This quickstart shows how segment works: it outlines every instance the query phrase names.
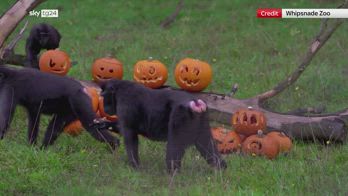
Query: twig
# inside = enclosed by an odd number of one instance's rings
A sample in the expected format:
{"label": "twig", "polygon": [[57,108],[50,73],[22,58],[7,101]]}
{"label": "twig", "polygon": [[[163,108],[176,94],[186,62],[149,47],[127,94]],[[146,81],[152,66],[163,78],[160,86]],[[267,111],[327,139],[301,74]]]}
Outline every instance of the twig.
{"label": "twig", "polygon": [[177,5],[176,10],[169,16],[164,20],[162,21],[160,25],[162,28],[166,28],[169,27],[170,24],[175,21],[176,18],[182,8],[183,8],[184,4],[184,0],[180,0]]}
{"label": "twig", "polygon": [[6,59],[6,57],[8,57],[13,54],[14,54],[14,49],[19,40],[22,38],[25,31],[27,27],[28,23],[28,21],[26,21],[24,25],[20,31],[17,35],[5,48],[1,53],[0,56],[1,59]]}
{"label": "twig", "polygon": [[232,86],[232,88],[229,94],[228,95],[229,97],[233,97],[236,93],[238,90],[239,85],[236,83]]}

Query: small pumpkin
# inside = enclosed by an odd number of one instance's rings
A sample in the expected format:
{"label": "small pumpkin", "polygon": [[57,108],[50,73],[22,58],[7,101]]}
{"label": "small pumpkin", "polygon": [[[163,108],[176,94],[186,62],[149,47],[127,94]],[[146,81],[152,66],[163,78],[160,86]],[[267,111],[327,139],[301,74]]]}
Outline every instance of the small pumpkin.
{"label": "small pumpkin", "polygon": [[76,120],[70,123],[66,126],[64,128],[64,132],[72,136],[76,136],[80,134],[83,130],[84,129],[80,121],[78,120]]}
{"label": "small pumpkin", "polygon": [[264,156],[268,158],[269,159],[274,159],[279,153],[279,145],[273,138],[265,136],[261,130],[259,130],[258,134],[252,135],[247,138],[246,139],[242,144],[242,152],[246,154],[253,155]]}
{"label": "small pumpkin", "polygon": [[122,79],[123,75],[123,67],[122,63],[118,60],[114,58],[108,57],[103,57],[105,58],[100,58],[95,60],[92,66],[92,71],[91,69],[93,80],[98,83],[112,79]]}
{"label": "small pumpkin", "polygon": [[133,77],[135,81],[144,85],[150,88],[158,88],[162,86],[166,81],[168,77],[168,72],[166,67],[164,64],[157,60],[152,60],[152,58],[147,59],[149,60],[141,60],[137,62],[134,66]]}
{"label": "small pumpkin", "polygon": [[67,53],[64,52],[57,49],[55,50],[48,50],[43,53],[40,57],[39,62],[39,68],[42,72],[51,73],[63,76],[67,74],[71,66],[71,63],[70,58]]}
{"label": "small pumpkin", "polygon": [[272,131],[267,134],[267,137],[270,137],[277,141],[279,146],[280,152],[281,153],[286,153],[290,152],[290,151],[292,147],[292,143],[291,139],[287,136],[286,136],[284,132]]}
{"label": "small pumpkin", "polygon": [[211,130],[213,138],[217,146],[218,150],[221,154],[227,154],[233,152],[239,151],[241,147],[241,140],[239,136],[235,131],[227,130],[225,128],[221,127],[216,127]]}
{"label": "small pumpkin", "polygon": [[210,83],[212,79],[212,71],[211,66],[207,63],[196,59],[186,58],[182,60],[176,65],[175,72],[175,78],[176,82],[182,89],[193,92],[198,92],[204,90]]}
{"label": "small pumpkin", "polygon": [[266,118],[263,112],[257,111],[252,109],[252,107],[247,108],[249,109],[240,109],[235,112],[232,117],[231,122],[237,133],[242,134],[246,136],[249,136],[257,133],[258,130],[264,130],[266,127]]}

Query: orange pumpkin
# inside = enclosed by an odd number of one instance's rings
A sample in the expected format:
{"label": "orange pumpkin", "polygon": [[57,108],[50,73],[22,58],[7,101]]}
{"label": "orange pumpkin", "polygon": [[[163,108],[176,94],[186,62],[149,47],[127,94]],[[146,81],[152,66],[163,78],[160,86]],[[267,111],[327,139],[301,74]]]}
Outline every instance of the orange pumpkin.
{"label": "orange pumpkin", "polygon": [[95,112],[97,112],[99,104],[99,97],[100,97],[96,88],[90,87],[86,87],[87,94],[90,96],[92,104],[93,110]]}
{"label": "orange pumpkin", "polygon": [[242,144],[242,152],[246,154],[253,155],[264,156],[268,158],[269,159],[274,159],[279,153],[279,148],[278,144],[274,139],[263,134],[263,133],[260,129],[258,133],[259,134],[252,135],[247,138],[246,139]]}
{"label": "orange pumpkin", "polygon": [[58,50],[47,50],[40,56],[39,63],[39,68],[42,72],[51,73],[63,76],[67,74],[71,66],[71,62],[69,57],[68,54],[62,51]]}
{"label": "orange pumpkin", "polygon": [[95,82],[100,83],[98,82],[106,81],[112,79],[122,79],[123,75],[123,67],[122,63],[118,60],[114,58],[108,57],[103,57],[105,58],[100,58],[94,61],[93,65],[92,66],[92,76]]}
{"label": "orange pumpkin", "polygon": [[82,132],[83,128],[83,127],[80,121],[78,120],[76,120],[70,123],[66,126],[64,128],[64,132],[72,136],[76,136],[80,134]]}
{"label": "orange pumpkin", "polygon": [[277,141],[279,146],[280,152],[283,153],[283,152],[286,153],[290,152],[290,151],[292,147],[292,143],[291,139],[287,136],[286,137],[285,133],[276,131],[273,131],[269,133],[268,132],[267,137],[270,137]]}
{"label": "orange pumpkin", "polygon": [[209,64],[205,62],[199,60],[188,58],[186,58],[182,60],[176,65],[175,72],[175,78],[176,82],[182,89],[193,92],[197,92],[201,91],[207,87],[210,83],[212,79],[212,70]]}
{"label": "orange pumpkin", "polygon": [[240,109],[234,113],[231,120],[232,124],[235,129],[237,133],[242,134],[246,136],[249,136],[253,134],[256,134],[258,130],[264,130],[266,127],[266,118],[264,114],[262,112],[254,110],[250,107],[247,109]]}
{"label": "orange pumpkin", "polygon": [[133,77],[135,81],[144,85],[150,88],[158,88],[162,86],[166,81],[168,77],[168,72],[166,67],[164,64],[157,60],[153,60],[150,58],[147,60],[142,60],[137,62],[134,66]]}
{"label": "orange pumpkin", "polygon": [[214,140],[217,145],[218,151],[222,154],[227,154],[233,152],[239,151],[241,147],[241,140],[238,134],[234,131],[226,130],[225,128],[221,127],[215,127],[217,128],[212,128],[211,132]]}
{"label": "orange pumpkin", "polygon": [[[75,120],[66,126],[65,125],[64,132],[70,134],[68,135],[76,136],[80,134],[84,128],[79,120]],[[96,112],[97,112],[99,103],[99,95],[97,89],[96,89],[92,87],[86,87],[85,89],[87,94],[88,94],[91,99],[93,111]]]}

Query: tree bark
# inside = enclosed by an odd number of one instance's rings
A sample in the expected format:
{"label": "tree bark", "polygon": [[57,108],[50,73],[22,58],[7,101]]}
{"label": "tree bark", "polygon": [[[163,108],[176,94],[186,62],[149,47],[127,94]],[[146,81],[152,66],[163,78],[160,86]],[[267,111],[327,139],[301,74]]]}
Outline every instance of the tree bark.
{"label": "tree bark", "polygon": [[31,10],[39,4],[45,0],[18,0],[0,19],[0,48],[2,48],[4,43],[9,36],[17,26],[20,22],[28,13]]}

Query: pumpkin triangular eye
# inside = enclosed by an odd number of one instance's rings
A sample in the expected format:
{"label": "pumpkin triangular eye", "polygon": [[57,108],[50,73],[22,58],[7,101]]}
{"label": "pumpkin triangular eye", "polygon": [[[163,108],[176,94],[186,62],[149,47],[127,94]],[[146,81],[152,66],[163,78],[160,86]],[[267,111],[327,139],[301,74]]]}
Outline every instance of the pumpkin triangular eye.
{"label": "pumpkin triangular eye", "polygon": [[230,140],[229,139],[228,143],[234,143],[234,139]]}
{"label": "pumpkin triangular eye", "polygon": [[252,115],[250,119],[250,123],[252,124],[256,124],[257,122],[256,116],[254,115]]}
{"label": "pumpkin triangular eye", "polygon": [[50,59],[49,64],[50,67],[53,67],[57,64],[55,63],[54,63],[52,59]]}

